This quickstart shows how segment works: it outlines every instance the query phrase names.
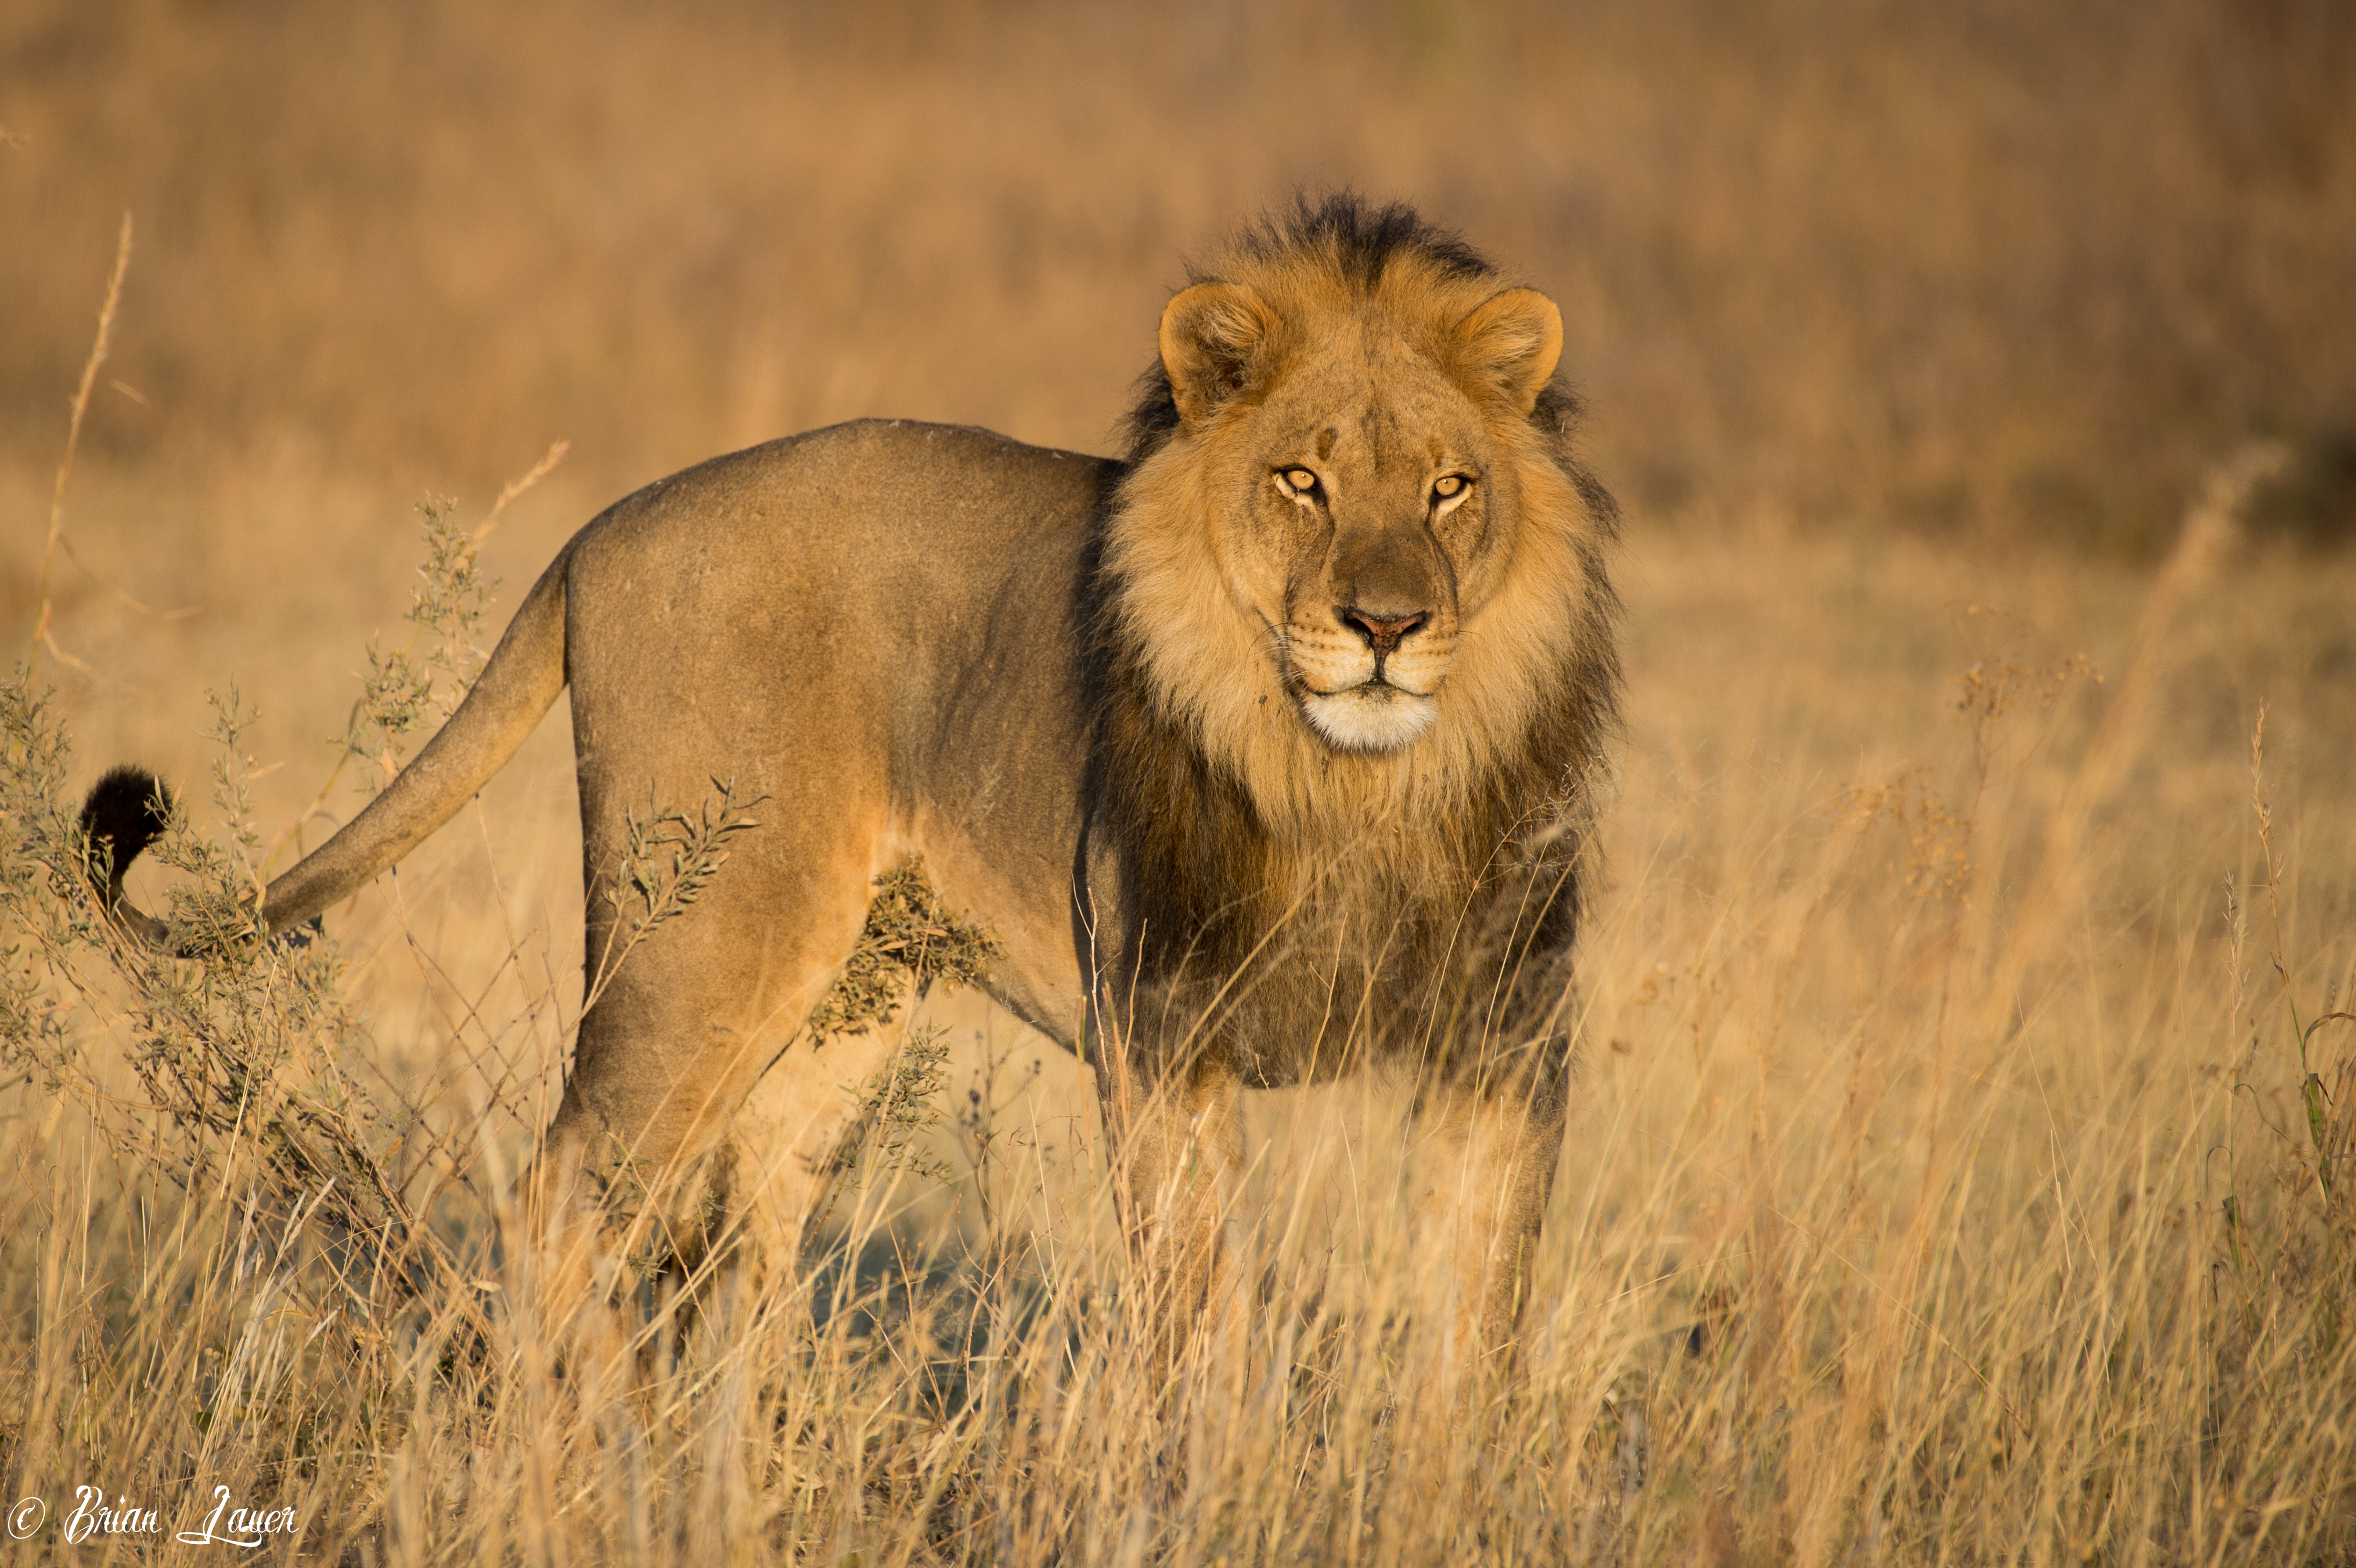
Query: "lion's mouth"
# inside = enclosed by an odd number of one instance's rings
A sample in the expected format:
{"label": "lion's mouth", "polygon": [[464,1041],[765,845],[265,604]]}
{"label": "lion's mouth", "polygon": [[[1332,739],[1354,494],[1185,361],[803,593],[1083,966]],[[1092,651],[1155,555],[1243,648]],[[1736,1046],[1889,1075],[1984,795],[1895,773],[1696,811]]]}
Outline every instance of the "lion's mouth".
{"label": "lion's mouth", "polygon": [[1303,686],[1300,701],[1302,712],[1320,737],[1338,750],[1366,752],[1385,752],[1399,750],[1418,738],[1430,727],[1438,709],[1434,697],[1410,692],[1378,677],[1328,693]]}
{"label": "lion's mouth", "polygon": [[1390,696],[1406,697],[1419,696],[1389,681],[1379,673],[1362,681],[1345,683],[1330,688],[1321,688],[1303,679],[1296,679],[1303,698],[1334,698],[1355,693],[1365,694],[1376,699],[1387,699]]}

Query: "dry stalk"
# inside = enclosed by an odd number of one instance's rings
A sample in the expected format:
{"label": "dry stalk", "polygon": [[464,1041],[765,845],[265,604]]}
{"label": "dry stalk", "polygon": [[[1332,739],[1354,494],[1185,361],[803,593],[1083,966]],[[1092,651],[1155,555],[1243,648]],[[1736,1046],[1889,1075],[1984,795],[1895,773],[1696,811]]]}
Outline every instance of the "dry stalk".
{"label": "dry stalk", "polygon": [[2085,830],[2089,817],[2107,801],[2142,748],[2153,693],[2168,658],[2169,636],[2179,607],[2196,585],[2207,579],[2235,534],[2237,514],[2255,487],[2282,467],[2288,454],[2278,443],[2247,444],[2208,474],[2201,497],[2188,509],[2177,541],[2147,593],[2133,635],[2126,670],[2048,824],[2041,849],[2006,944],[1986,987],[1978,1034],[1990,1041],[2012,1039],[2029,1008],[2019,992],[2027,969],[2046,946],[2057,920],[2076,907],[2083,894]]}
{"label": "dry stalk", "polygon": [[126,209],[120,227],[116,257],[99,315],[97,332],[72,401],[67,443],[55,482],[37,590],[37,607],[27,660],[28,673],[37,671],[44,650],[83,673],[95,676],[98,672],[57,646],[50,630],[52,609],[50,584],[53,564],[62,534],[65,495],[95,378],[109,351],[114,320],[132,251],[134,219]]}

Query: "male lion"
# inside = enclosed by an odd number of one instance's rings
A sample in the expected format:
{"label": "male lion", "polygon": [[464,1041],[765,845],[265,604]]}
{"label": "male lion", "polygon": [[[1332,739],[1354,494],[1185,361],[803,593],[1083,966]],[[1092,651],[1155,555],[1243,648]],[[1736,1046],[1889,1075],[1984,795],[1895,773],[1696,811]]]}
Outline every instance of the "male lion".
{"label": "male lion", "polygon": [[[698,797],[715,774],[769,799],[701,899],[598,981],[534,1182],[545,1206],[625,1157],[674,1217],[711,1213],[715,1184],[758,1245],[790,1249],[813,1211],[849,1108],[837,1085],[873,1072],[894,1045],[884,1029],[815,1047],[808,1021],[851,955],[878,877],[919,857],[942,898],[998,937],[990,993],[1094,1069],[1130,1237],[1176,1328],[1234,1307],[1236,1266],[1220,1233],[1239,1183],[1238,1092],[1402,1062],[1460,1163],[1427,1194],[1465,1329],[1498,1348],[1517,1316],[1562,1135],[1570,1033],[1565,1016],[1589,783],[1615,711],[1614,603],[1603,571],[1613,506],[1569,453],[1575,400],[1557,383],[1558,310],[1407,209],[1336,197],[1249,230],[1167,305],[1123,461],[1035,448],[973,429],[861,421],[718,458],[633,494],[577,533],[531,590],[464,705],[377,800],[262,894],[262,923],[287,931],[377,877],[480,790],[569,686],[588,878],[594,891],[624,855],[626,808]],[[147,826],[119,788],[87,815],[118,849],[110,901]],[[591,897],[586,949],[594,968],[617,915]],[[167,942],[162,923],[124,905],[126,924]]]}

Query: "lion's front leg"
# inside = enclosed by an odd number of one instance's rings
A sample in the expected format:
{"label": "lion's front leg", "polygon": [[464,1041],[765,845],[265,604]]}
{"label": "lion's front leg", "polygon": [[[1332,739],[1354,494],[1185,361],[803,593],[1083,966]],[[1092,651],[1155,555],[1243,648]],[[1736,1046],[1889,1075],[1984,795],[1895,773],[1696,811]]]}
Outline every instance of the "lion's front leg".
{"label": "lion's front leg", "polygon": [[1243,1181],[1239,1079],[1224,1053],[1207,1053],[1187,1069],[1155,1079],[1136,1069],[1100,1063],[1097,1075],[1106,1127],[1111,1138],[1121,1221],[1144,1291],[1156,1369],[1166,1377],[1192,1352],[1206,1355],[1209,1365],[1248,1380],[1248,1304],[1237,1247],[1229,1236]]}
{"label": "lion's front leg", "polygon": [[1537,1247],[1565,1132],[1563,1096],[1521,1079],[1505,1083],[1443,1084],[1426,1091],[1419,1114],[1429,1136],[1419,1156],[1414,1197],[1415,1255],[1446,1264],[1434,1270],[1432,1284],[1446,1294],[1441,1378],[1454,1390],[1467,1369],[1508,1370],[1518,1325],[1530,1296]]}

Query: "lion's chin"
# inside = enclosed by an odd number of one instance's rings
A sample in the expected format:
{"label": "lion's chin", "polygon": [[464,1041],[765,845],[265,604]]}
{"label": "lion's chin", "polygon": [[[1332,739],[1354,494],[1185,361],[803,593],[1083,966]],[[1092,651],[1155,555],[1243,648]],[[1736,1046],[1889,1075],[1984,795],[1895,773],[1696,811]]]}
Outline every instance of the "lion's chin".
{"label": "lion's chin", "polygon": [[1301,704],[1312,727],[1323,740],[1338,750],[1365,752],[1387,752],[1404,748],[1423,734],[1434,720],[1437,705],[1433,697],[1413,694],[1387,684],[1372,683],[1329,695],[1310,694]]}

